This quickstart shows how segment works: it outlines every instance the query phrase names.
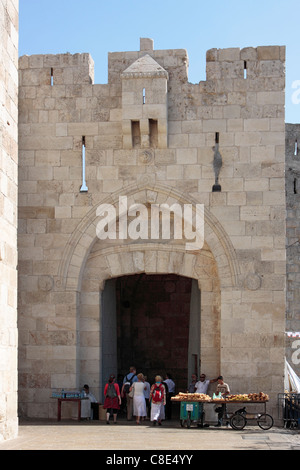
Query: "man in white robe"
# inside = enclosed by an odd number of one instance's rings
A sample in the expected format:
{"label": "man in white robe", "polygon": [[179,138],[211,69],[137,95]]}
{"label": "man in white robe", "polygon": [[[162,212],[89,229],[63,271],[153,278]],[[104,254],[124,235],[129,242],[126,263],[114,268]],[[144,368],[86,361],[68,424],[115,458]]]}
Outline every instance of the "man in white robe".
{"label": "man in white robe", "polygon": [[93,412],[92,403],[97,403],[97,401],[94,395],[90,392],[89,387],[86,383],[83,388],[85,399],[81,400],[81,418],[84,419],[93,419]]}

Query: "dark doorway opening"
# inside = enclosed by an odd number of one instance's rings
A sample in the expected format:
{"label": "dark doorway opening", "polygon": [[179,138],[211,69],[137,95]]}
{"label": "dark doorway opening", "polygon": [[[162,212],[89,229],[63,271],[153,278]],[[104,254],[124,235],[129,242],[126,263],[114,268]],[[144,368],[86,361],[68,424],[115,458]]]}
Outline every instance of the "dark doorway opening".
{"label": "dark doorway opening", "polygon": [[[194,372],[194,368],[198,366],[199,341],[194,347],[197,351],[191,349],[191,311],[192,279],[171,274],[165,275],[150,275],[142,273],[140,274],[124,276],[116,279],[117,360],[118,374],[126,375],[131,365],[136,366],[137,373],[141,372],[147,375],[149,383],[153,383],[155,375],[159,374],[164,376],[167,372],[171,374],[176,384],[176,392],[186,390],[190,372]],[[199,312],[195,313],[192,318],[199,318]],[[198,329],[193,319],[192,328]]]}

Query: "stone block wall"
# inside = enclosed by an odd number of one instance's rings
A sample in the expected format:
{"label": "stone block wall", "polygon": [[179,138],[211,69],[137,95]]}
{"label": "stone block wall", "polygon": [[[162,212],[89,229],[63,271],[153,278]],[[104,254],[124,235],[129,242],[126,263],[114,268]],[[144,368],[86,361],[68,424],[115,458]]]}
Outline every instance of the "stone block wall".
{"label": "stone block wall", "polygon": [[[55,416],[55,407],[49,400],[50,388],[79,386],[84,378],[90,381],[96,393],[103,386],[99,374],[101,366],[101,312],[99,297],[107,278],[140,272],[162,274],[183,274],[198,280],[201,293],[201,317],[205,326],[202,338],[202,367],[207,376],[222,373],[234,392],[263,391],[271,394],[276,408],[277,393],[283,390],[284,356],[286,258],[285,253],[285,126],[284,118],[285,48],[280,46],[250,48],[214,49],[207,52],[207,78],[196,85],[188,81],[188,56],[185,50],[155,50],[151,40],[142,39],[140,51],[110,53],[108,59],[108,84],[94,84],[92,80],[92,59],[87,55],[68,55],[20,57],[19,118],[20,162],[19,216],[20,330],[20,410],[26,416]],[[119,241],[112,243],[96,240],[96,207],[103,202],[117,204],[119,196],[127,196],[132,201],[145,204],[175,201],[205,205],[205,254],[184,251],[183,246]],[[138,66],[146,53],[157,63],[157,70],[165,72],[167,98],[161,93],[159,113],[166,109],[166,122],[159,128],[168,137],[151,145],[151,139],[136,139],[137,146],[128,145],[123,132],[131,133],[125,108],[133,97],[126,94],[122,76],[133,65]],[[157,82],[152,71],[138,68],[136,76],[131,76],[130,93],[136,93],[143,88],[135,80],[145,79],[146,96],[152,96]],[[145,121],[159,119],[151,114],[148,107],[139,128],[142,135],[148,136]],[[83,145],[85,150],[85,175],[87,190],[81,191],[83,176]],[[130,120],[137,122],[142,118],[131,109]],[[207,271],[204,259],[210,260]]]}
{"label": "stone block wall", "polygon": [[18,386],[17,375],[17,349],[18,345],[17,322],[17,216],[18,190],[18,0],[0,0],[0,61],[1,65],[0,78],[0,280],[0,415],[0,440],[16,437],[18,430],[17,395]]}

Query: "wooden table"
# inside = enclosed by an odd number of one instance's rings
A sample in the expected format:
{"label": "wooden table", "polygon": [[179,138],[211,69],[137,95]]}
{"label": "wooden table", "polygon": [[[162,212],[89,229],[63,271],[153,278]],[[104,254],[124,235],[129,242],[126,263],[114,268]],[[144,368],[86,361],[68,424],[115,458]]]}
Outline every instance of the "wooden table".
{"label": "wooden table", "polygon": [[61,410],[62,402],[77,402],[78,408],[78,415],[77,419],[80,420],[81,418],[81,400],[86,400],[89,398],[55,398],[58,400],[57,419],[59,422],[61,419]]}

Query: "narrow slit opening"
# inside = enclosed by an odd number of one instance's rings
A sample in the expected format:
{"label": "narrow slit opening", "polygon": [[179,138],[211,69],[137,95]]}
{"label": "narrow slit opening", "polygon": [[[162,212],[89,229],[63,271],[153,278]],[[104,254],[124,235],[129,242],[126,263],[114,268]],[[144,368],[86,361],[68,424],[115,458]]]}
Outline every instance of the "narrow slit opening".
{"label": "narrow slit opening", "polygon": [[144,87],[143,89],[143,104],[147,103],[146,102],[146,91]]}
{"label": "narrow slit opening", "polygon": [[53,86],[54,80],[54,73],[53,68],[51,68],[50,79],[50,85]]}
{"label": "narrow slit opening", "polygon": [[88,190],[88,189],[85,178],[85,174],[86,160],[85,158],[86,154],[86,143],[85,136],[82,136],[82,184],[80,190],[80,192],[87,192]]}
{"label": "narrow slit opening", "polygon": [[299,193],[297,191],[297,180],[298,179],[294,178],[294,194],[295,194]]}
{"label": "narrow slit opening", "polygon": [[296,139],[294,149],[294,156],[297,156],[298,152],[298,144]]}
{"label": "narrow slit opening", "polygon": [[219,132],[216,132],[215,135],[215,143],[218,144],[219,144]]}
{"label": "narrow slit opening", "polygon": [[248,62],[244,61],[244,79],[248,78],[247,77],[247,63]]}
{"label": "narrow slit opening", "polygon": [[132,138],[132,145],[135,149],[136,148],[140,147],[141,143],[140,123],[139,121],[133,121],[131,122]]}
{"label": "narrow slit opening", "polygon": [[150,142],[150,147],[157,148],[158,146],[158,122],[157,120],[149,119],[149,124]]}

